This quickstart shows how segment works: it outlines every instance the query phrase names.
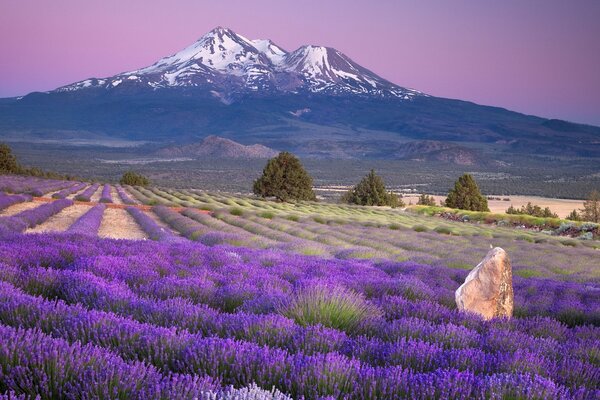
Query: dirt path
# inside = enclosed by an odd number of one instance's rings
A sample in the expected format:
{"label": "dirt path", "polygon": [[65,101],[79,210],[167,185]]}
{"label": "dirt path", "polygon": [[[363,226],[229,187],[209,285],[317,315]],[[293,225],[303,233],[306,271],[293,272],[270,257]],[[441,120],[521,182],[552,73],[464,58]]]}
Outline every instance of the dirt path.
{"label": "dirt path", "polygon": [[91,209],[91,207],[84,205],[73,205],[63,209],[43,223],[25,231],[25,233],[61,232],[63,232],[69,228],[77,219]]}
{"label": "dirt path", "polygon": [[1,211],[0,212],[0,216],[12,216],[26,210],[32,209],[37,207],[41,205],[40,203],[31,201],[30,202],[26,202],[18,203],[8,207]]}
{"label": "dirt path", "polygon": [[93,195],[91,196],[90,201],[91,202],[98,202],[100,199],[102,194],[103,186],[105,185],[100,185]]}
{"label": "dirt path", "polygon": [[147,236],[129,213],[125,209],[107,208],[104,213],[102,222],[97,235],[102,238],[125,239],[138,240],[147,239]]}
{"label": "dirt path", "polygon": [[123,204],[123,203],[115,187],[111,185],[111,194],[112,200],[114,204]]}

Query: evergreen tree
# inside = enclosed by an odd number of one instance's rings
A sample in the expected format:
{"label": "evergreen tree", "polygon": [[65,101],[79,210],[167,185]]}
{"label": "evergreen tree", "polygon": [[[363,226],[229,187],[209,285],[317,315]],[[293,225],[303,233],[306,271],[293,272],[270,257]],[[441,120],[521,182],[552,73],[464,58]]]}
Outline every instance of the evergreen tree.
{"label": "evergreen tree", "polygon": [[577,211],[575,208],[566,218],[567,220],[576,221],[581,221],[581,216]]}
{"label": "evergreen tree", "polygon": [[447,207],[475,211],[489,211],[487,200],[481,193],[473,177],[469,174],[465,174],[456,181],[453,189],[448,194],[445,204]]}
{"label": "evergreen tree", "polygon": [[262,176],[255,181],[253,186],[253,190],[256,195],[263,197],[275,197],[278,201],[299,200],[316,200],[316,196],[312,189],[312,177],[306,172],[299,159],[289,152],[282,152],[277,156],[269,160],[263,171]]}
{"label": "evergreen tree", "polygon": [[126,185],[137,186],[146,186],[150,184],[149,179],[142,175],[132,171],[125,172],[120,180],[120,184]]}
{"label": "evergreen tree", "polygon": [[8,145],[4,143],[0,143],[0,173],[19,173],[21,169],[15,157],[12,153],[11,149]]}
{"label": "evergreen tree", "polygon": [[376,174],[374,170],[372,170],[362,180],[342,197],[341,201],[347,203],[352,204],[372,206],[383,206],[400,207],[404,206],[402,199],[397,195],[386,190],[385,185],[382,178]]}
{"label": "evergreen tree", "polygon": [[589,195],[587,199],[584,203],[581,215],[582,220],[592,222],[600,222],[600,192],[594,189]]}
{"label": "evergreen tree", "polygon": [[421,194],[417,202],[417,205],[432,206],[436,206],[436,203],[434,197],[426,194]]}

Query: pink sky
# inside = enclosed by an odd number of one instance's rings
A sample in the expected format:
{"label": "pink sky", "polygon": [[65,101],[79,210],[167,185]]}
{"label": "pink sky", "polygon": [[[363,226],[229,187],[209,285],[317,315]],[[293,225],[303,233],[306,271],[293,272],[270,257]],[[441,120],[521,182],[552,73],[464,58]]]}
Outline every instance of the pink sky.
{"label": "pink sky", "polygon": [[35,91],[43,91],[86,78],[108,76],[147,65],[188,45],[217,25],[228,27],[249,38],[269,38],[290,51],[304,44],[318,44],[337,48],[365,67],[400,85],[417,89],[433,95],[473,101],[482,104],[495,105],[526,113],[600,125],[600,1],[506,0],[501,1],[459,0],[454,1],[346,0],[293,1],[279,0],[229,1],[175,0],[169,1],[135,0],[0,0],[0,97],[16,96]]}

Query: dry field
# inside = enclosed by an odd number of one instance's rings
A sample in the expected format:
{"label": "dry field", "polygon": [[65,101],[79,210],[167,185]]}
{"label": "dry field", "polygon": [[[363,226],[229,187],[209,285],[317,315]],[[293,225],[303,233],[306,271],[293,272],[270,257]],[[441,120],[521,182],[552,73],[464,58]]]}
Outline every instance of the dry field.
{"label": "dry field", "polygon": [[[560,218],[564,218],[574,209],[582,209],[584,200],[579,200],[561,199],[532,196],[498,196],[492,195],[489,197],[509,198],[509,201],[499,200],[488,200],[488,204],[491,212],[498,213],[504,213],[509,206],[513,205],[516,209],[530,202],[533,204],[541,206],[542,208],[549,207],[553,212],[557,213]],[[414,195],[404,195],[404,200],[407,204],[412,201],[412,204],[416,204],[419,195]],[[439,202],[445,200],[446,196],[440,196],[434,195],[435,200],[439,205]]]}

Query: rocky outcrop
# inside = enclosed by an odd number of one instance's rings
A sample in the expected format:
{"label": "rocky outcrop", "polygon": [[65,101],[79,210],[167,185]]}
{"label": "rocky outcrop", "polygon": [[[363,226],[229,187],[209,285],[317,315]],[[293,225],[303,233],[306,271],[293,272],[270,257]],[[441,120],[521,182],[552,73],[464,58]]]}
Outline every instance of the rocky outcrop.
{"label": "rocky outcrop", "polygon": [[279,152],[265,146],[259,144],[249,145],[244,145],[222,137],[212,135],[205,138],[202,142],[184,145],[167,147],[159,150],[156,155],[163,157],[202,157],[232,159],[261,159],[275,157]]}
{"label": "rocky outcrop", "polygon": [[496,317],[512,317],[514,302],[512,279],[512,270],[509,258],[507,254],[502,248],[497,247],[489,251],[486,256],[468,275],[465,281],[457,290],[455,294],[456,303],[459,310],[469,311],[480,315],[485,319],[490,319]]}

